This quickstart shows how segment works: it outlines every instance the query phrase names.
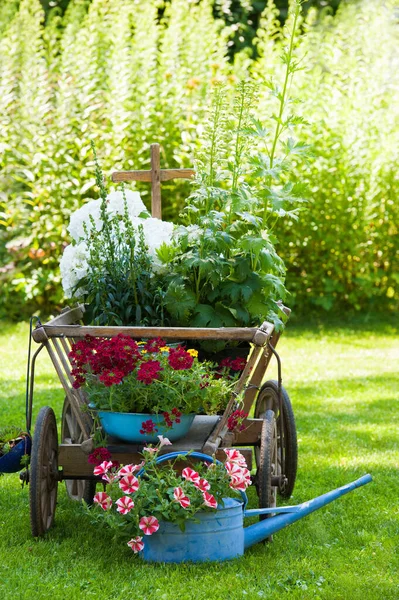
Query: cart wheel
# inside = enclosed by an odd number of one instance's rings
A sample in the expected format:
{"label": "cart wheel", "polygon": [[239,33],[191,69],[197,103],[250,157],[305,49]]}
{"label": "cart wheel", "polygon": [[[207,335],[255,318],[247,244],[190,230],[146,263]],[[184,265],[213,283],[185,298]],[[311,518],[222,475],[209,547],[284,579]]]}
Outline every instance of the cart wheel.
{"label": "cart wheel", "polygon": [[[279,465],[278,460],[277,431],[275,415],[274,411],[269,409],[263,416],[263,423],[259,447],[256,448],[258,468],[257,473],[257,488],[260,508],[272,508],[276,506],[277,494],[277,487],[272,485],[272,477],[279,475],[278,471]],[[259,519],[267,518],[267,515],[263,515]]]}
{"label": "cart wheel", "polygon": [[[61,431],[61,439],[63,444],[79,444],[85,440],[82,430],[73,413],[69,399],[66,397],[63,404]],[[81,502],[82,498],[89,506],[93,503],[93,499],[96,491],[96,482],[94,481],[81,479],[83,480],[65,480],[67,494],[72,500]]]}
{"label": "cart wheel", "polygon": [[[290,399],[285,389],[282,386],[283,413],[284,431],[285,459],[285,483],[279,487],[279,494],[284,498],[289,498],[292,494],[296,480],[298,452],[296,428],[294,415]],[[258,395],[255,408],[255,418],[262,418],[268,409],[272,409],[276,416],[278,433],[279,411],[278,388],[278,381],[269,380],[261,388]],[[281,456],[281,444],[278,436],[278,455]],[[281,460],[279,464],[276,475],[281,475]]]}
{"label": "cart wheel", "polygon": [[32,534],[36,537],[44,535],[53,524],[56,506],[58,481],[58,442],[56,421],[54,411],[49,407],[43,407],[40,411],[36,421],[31,455],[30,476],[30,517]]}

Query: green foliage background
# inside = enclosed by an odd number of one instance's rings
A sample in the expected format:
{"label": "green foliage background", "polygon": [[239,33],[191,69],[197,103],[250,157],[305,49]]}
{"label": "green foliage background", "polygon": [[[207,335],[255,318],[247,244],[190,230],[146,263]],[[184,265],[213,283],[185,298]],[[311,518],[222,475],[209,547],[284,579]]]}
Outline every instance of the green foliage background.
{"label": "green foliage background", "polygon": [[[212,89],[219,80],[230,86],[250,73],[260,85],[260,117],[270,114],[270,97],[264,80],[272,74],[278,80],[281,74],[278,57],[285,39],[271,1],[259,21],[259,28],[251,46],[244,41],[232,59],[230,51],[240,26],[221,18],[212,0],[173,0],[161,10],[158,0],[71,0],[64,15],[56,10],[45,16],[39,0],[3,0],[0,7],[0,280],[1,290],[0,311],[16,316],[39,309],[47,313],[63,303],[58,268],[59,255],[69,240],[66,231],[70,213],[95,194],[90,139],[95,141],[104,171],[149,167],[149,144],[157,140],[162,146],[163,167],[191,167],[193,153],[200,145],[203,122]],[[308,207],[297,223],[287,221],[278,228],[279,252],[287,264],[287,285],[298,310],[395,309],[398,303],[398,197],[399,108],[397,100],[399,88],[398,26],[393,4],[372,1],[342,3],[334,18],[329,11],[309,11],[297,41],[297,53],[303,57],[303,71],[297,75],[291,93],[302,101],[295,109],[311,123],[302,129],[302,141],[312,145],[314,155],[307,166],[296,165],[295,178],[309,187]],[[175,220],[190,189],[188,183],[168,183],[163,186],[164,218]]]}

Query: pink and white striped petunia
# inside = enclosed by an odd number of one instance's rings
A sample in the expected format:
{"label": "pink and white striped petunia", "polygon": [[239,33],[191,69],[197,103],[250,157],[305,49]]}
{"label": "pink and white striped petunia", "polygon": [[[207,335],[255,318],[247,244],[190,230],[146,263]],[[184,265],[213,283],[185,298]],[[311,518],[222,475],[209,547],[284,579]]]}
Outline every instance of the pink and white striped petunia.
{"label": "pink and white striped petunia", "polygon": [[231,480],[229,485],[231,489],[242,491],[245,491],[249,484],[245,478],[242,474],[239,474],[231,476]]}
{"label": "pink and white striped petunia", "polygon": [[174,490],[174,495],[175,501],[177,501],[183,508],[187,508],[190,504],[190,500],[184,493],[181,487],[176,487]]}
{"label": "pink and white striped petunia", "polygon": [[127,496],[123,496],[116,501],[116,505],[118,506],[117,511],[122,514],[124,515],[129,513],[134,507],[134,503],[132,499],[131,498]]}
{"label": "pink and white striped petunia", "polygon": [[137,491],[139,487],[139,482],[137,478],[132,474],[128,474],[123,477],[119,482],[119,486],[122,490],[124,492],[128,494],[131,494]]}
{"label": "pink and white striped petunia", "polygon": [[120,480],[119,474],[115,473],[111,473],[109,472],[102,475],[102,480],[109,484],[112,484]]}
{"label": "pink and white striped petunia", "polygon": [[194,482],[194,486],[203,492],[207,491],[210,489],[210,485],[208,481],[206,479],[202,478],[200,478],[198,482]]}
{"label": "pink and white striped petunia", "polygon": [[182,477],[189,481],[193,483],[197,483],[200,479],[200,477],[198,473],[189,467],[186,467],[182,472]]}
{"label": "pink and white striped petunia", "polygon": [[133,552],[137,553],[144,549],[144,544],[142,541],[142,537],[138,536],[136,537],[131,539],[127,544],[133,551]]}
{"label": "pink and white striped petunia", "polygon": [[103,492],[99,492],[97,493],[96,493],[93,499],[94,503],[95,503],[99,504],[104,511],[109,509],[112,505],[112,500],[110,496],[107,493]]}
{"label": "pink and white striped petunia", "polygon": [[242,467],[235,463],[234,462],[226,461],[224,465],[227,471],[230,476],[242,474]]}
{"label": "pink and white striped petunia", "polygon": [[103,461],[100,465],[96,466],[93,471],[94,475],[99,476],[105,474],[111,469],[113,465],[112,461]]}
{"label": "pink and white striped petunia", "polygon": [[146,535],[151,535],[156,532],[159,528],[159,523],[157,519],[153,516],[145,516],[147,517],[142,517],[139,523],[139,527],[143,532]]}
{"label": "pink and white striped petunia", "polygon": [[204,505],[205,505],[211,508],[217,509],[217,504],[216,500],[213,495],[205,491],[204,493],[203,491]]}
{"label": "pink and white striped petunia", "polygon": [[158,448],[146,447],[144,447],[143,450],[144,452],[153,453],[153,454],[157,452],[158,452]]}
{"label": "pink and white striped petunia", "polygon": [[131,475],[136,472],[140,470],[145,464],[144,460],[142,462],[136,465],[130,464],[124,466],[120,469],[118,473],[119,477],[123,477],[126,475]]}
{"label": "pink and white striped petunia", "polygon": [[245,459],[245,458],[239,451],[239,450],[231,448],[227,448],[223,450],[225,452],[227,456],[229,461],[237,464],[241,466],[246,468],[247,466]]}

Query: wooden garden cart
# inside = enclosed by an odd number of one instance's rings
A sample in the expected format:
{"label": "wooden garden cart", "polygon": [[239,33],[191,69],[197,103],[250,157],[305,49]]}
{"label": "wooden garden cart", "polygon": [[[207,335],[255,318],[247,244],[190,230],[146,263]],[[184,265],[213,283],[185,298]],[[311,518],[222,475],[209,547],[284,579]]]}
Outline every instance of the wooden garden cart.
{"label": "wooden garden cart", "polygon": [[[59,445],[55,414],[51,407],[43,407],[37,417],[33,439],[29,474],[30,496],[31,528],[34,536],[41,536],[52,526],[56,507],[58,482],[65,480],[69,497],[91,503],[100,479],[93,475],[93,465],[88,464],[88,455],[92,449],[91,433],[93,424],[84,391],[73,388],[69,355],[73,342],[87,335],[98,337],[112,337],[122,333],[136,339],[161,337],[167,340],[222,340],[250,343],[246,365],[236,385],[224,414],[211,416],[197,415],[187,436],[174,444],[172,449],[181,452],[191,450],[211,455],[223,460],[225,447],[240,447],[251,470],[253,454],[256,462],[255,482],[261,508],[275,507],[278,493],[285,498],[290,496],[294,487],[297,467],[297,443],[294,416],[289,398],[281,383],[281,363],[275,348],[280,336],[271,323],[265,322],[258,328],[191,328],[82,326],[84,307],[67,308],[60,315],[43,325],[39,321],[32,333],[32,338],[39,346],[29,363],[27,410],[27,430],[31,429],[32,415],[34,371],[38,354],[45,347],[53,364],[65,393],[61,424],[61,441]],[[161,217],[160,182],[177,177],[192,177],[193,170],[161,170],[159,164],[159,146],[155,143],[151,148],[151,170],[113,174],[113,181],[152,181],[152,215]],[[140,462],[140,445],[122,443],[118,440],[110,438],[108,447],[113,459],[123,464]],[[237,407],[237,396],[243,392],[242,410],[249,414],[254,405],[253,416],[245,420],[243,431],[229,432],[228,419]],[[272,356],[277,358],[278,380],[262,383]],[[288,316],[289,309],[282,307]]]}

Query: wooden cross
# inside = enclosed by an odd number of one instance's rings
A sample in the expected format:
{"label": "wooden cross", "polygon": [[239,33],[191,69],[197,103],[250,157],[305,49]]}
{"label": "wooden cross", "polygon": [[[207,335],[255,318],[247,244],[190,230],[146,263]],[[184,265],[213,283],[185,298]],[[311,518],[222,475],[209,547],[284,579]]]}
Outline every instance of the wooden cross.
{"label": "wooden cross", "polygon": [[137,170],[116,172],[112,173],[111,178],[113,182],[123,182],[134,181],[151,182],[151,211],[152,217],[162,219],[162,213],[161,188],[161,182],[179,178],[190,179],[196,172],[192,169],[160,169],[160,146],[157,142],[150,145],[151,157],[151,170]]}

